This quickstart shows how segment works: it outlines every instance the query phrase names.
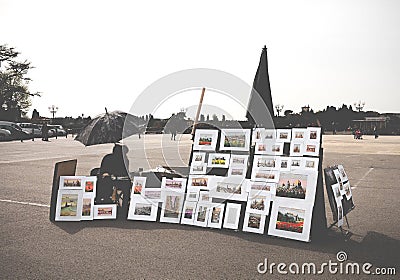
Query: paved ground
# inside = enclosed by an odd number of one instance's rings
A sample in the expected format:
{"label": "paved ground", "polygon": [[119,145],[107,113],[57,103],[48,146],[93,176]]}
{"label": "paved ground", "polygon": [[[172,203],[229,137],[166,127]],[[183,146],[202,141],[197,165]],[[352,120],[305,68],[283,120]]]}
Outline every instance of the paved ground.
{"label": "paved ground", "polygon": [[[349,215],[351,230],[354,234],[349,241],[344,242],[337,230],[331,230],[327,236],[309,244],[248,233],[206,229],[181,225],[141,222],[113,221],[98,221],[75,223],[51,223],[48,219],[52,177],[55,161],[78,158],[77,174],[87,175],[92,168],[99,166],[103,156],[111,151],[112,145],[85,147],[69,138],[52,139],[49,143],[34,141],[0,143],[0,279],[90,278],[153,279],[216,279],[243,279],[256,278],[265,279],[273,276],[267,274],[261,275],[257,273],[257,265],[266,258],[271,262],[299,263],[314,262],[318,265],[329,260],[336,261],[336,252],[345,251],[350,261],[359,263],[370,262],[376,267],[395,267],[399,273],[400,247],[400,212],[399,208],[400,190],[398,186],[400,158],[400,137],[382,136],[377,140],[367,136],[364,140],[356,141],[350,136],[335,136],[324,136],[324,167],[340,163],[344,165],[353,187],[353,194],[356,207]],[[160,141],[162,136],[151,136],[144,139],[132,138],[127,141],[130,148],[130,170],[153,167],[166,161],[174,167],[188,160],[191,142],[186,136],[176,142],[171,142],[167,137]],[[313,279],[357,278],[362,279],[396,279],[396,277],[331,275],[326,272],[323,276],[312,276]],[[327,219],[331,222],[331,212],[326,198]],[[274,277],[287,280],[288,275],[278,275],[275,270]],[[164,160],[172,155],[178,159],[171,162]],[[22,204],[18,202],[38,203],[38,205]],[[144,143],[146,148],[146,153],[141,152]]]}

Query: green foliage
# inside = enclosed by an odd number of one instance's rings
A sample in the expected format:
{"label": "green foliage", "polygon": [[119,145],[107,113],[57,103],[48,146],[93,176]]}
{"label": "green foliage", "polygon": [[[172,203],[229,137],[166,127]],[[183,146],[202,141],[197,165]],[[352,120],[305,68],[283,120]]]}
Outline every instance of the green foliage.
{"label": "green foliage", "polygon": [[39,93],[34,93],[30,92],[28,85],[31,79],[27,77],[28,71],[33,68],[30,62],[26,61],[21,62],[17,60],[19,53],[6,45],[0,45],[0,119],[5,119],[13,121],[18,120],[21,116],[26,114],[31,104],[31,96],[40,96]]}

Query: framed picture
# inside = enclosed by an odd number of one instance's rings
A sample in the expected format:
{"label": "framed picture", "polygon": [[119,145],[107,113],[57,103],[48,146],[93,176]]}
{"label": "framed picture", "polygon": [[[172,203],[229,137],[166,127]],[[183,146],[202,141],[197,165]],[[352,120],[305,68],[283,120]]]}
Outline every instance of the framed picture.
{"label": "framed picture", "polygon": [[207,227],[208,222],[208,218],[211,206],[210,203],[202,202],[198,202],[197,205],[195,214],[194,225],[196,226]]}
{"label": "framed picture", "polygon": [[287,205],[283,202],[276,200],[273,204],[268,232],[269,235],[292,239],[301,241],[310,242],[310,234],[312,215],[312,207],[307,206],[305,203],[292,203],[289,205]]}
{"label": "framed picture", "polygon": [[230,167],[233,166],[243,166],[247,167],[248,161],[248,155],[243,155],[231,154],[230,161]]}
{"label": "framed picture", "polygon": [[128,216],[127,219],[130,220],[156,221],[157,217],[158,205],[158,203],[150,200],[145,199],[140,195],[136,194],[131,197],[131,200],[128,212]]}
{"label": "framed picture", "polygon": [[333,172],[337,182],[339,185],[339,192],[340,190],[341,195],[345,195],[344,186],[342,178],[340,173],[338,169],[334,169]]}
{"label": "framed picture", "polygon": [[186,179],[184,178],[177,178],[169,179],[165,177],[162,177],[161,188],[163,189],[167,189],[172,190],[178,192],[184,192],[186,187]]}
{"label": "framed picture", "polygon": [[204,164],[192,165],[191,164],[190,169],[189,173],[195,175],[202,175],[207,173],[207,164],[203,163]]}
{"label": "framed picture", "polygon": [[81,220],[93,220],[94,199],[94,195],[90,193],[86,193],[86,191],[83,195],[82,202],[82,209]]}
{"label": "framed picture", "polygon": [[146,177],[142,177],[134,176],[133,181],[132,190],[132,194],[141,194],[143,189],[145,188],[146,181],[147,179]]}
{"label": "framed picture", "polygon": [[303,155],[316,156],[316,157],[319,156],[320,143],[318,142],[305,141],[304,146]]}
{"label": "framed picture", "polygon": [[210,194],[212,198],[217,198],[231,200],[243,201],[247,201],[247,186],[248,180],[240,178],[234,178],[220,177],[216,176],[213,179],[213,183],[211,188],[210,186]]}
{"label": "framed picture", "polygon": [[276,141],[283,142],[291,142],[291,138],[292,130],[290,129],[277,129],[277,136]]}
{"label": "framed picture", "polygon": [[264,141],[262,142],[256,142],[255,147],[255,152],[253,153],[262,155],[265,154],[269,154],[270,147],[269,149],[268,145],[274,143],[273,141]]}
{"label": "framed picture", "polygon": [[162,189],[160,188],[144,188],[142,191],[141,195],[145,200],[149,200],[155,202],[161,202],[162,200]]}
{"label": "framed picture", "polygon": [[55,221],[81,221],[83,190],[81,189],[72,190],[66,189],[59,189],[57,198],[56,211]]}
{"label": "framed picture", "polygon": [[217,168],[227,168],[229,167],[230,155],[231,154],[221,153],[210,153],[208,159],[208,167]]}
{"label": "framed picture", "polygon": [[197,188],[193,189],[189,189],[188,187],[186,195],[186,201],[197,202],[199,201],[199,190]]}
{"label": "framed picture", "polygon": [[248,185],[248,188],[249,196],[263,195],[266,196],[271,195],[275,195],[276,191],[276,183],[272,183],[263,181],[250,181]]}
{"label": "framed picture", "polygon": [[292,141],[290,145],[290,156],[303,156],[304,152],[304,142],[294,141]]}
{"label": "framed picture", "polygon": [[276,197],[284,198],[288,200],[295,201],[306,201],[310,205],[314,205],[316,186],[317,181],[316,178],[317,172],[313,172],[311,171],[307,172],[303,170],[299,170],[294,172],[281,172],[278,183],[276,189]]}
{"label": "framed picture", "polygon": [[223,228],[225,228],[237,230],[238,228],[241,211],[241,204],[233,203],[227,203],[226,206],[225,216],[223,224]]}
{"label": "framed picture", "polygon": [[249,196],[246,207],[246,212],[251,213],[255,213],[264,215],[268,215],[269,213],[270,204],[271,200],[271,194],[269,193],[267,194],[263,194],[249,195]]}
{"label": "framed picture", "polygon": [[302,141],[307,140],[307,129],[305,128],[293,128],[292,131],[292,141]]}
{"label": "framed picture", "polygon": [[291,164],[290,157],[280,157],[280,171],[290,171]]}
{"label": "framed picture", "polygon": [[206,153],[204,152],[193,152],[192,157],[191,166],[196,165],[201,165],[205,163],[206,163]]}
{"label": "framed picture", "polygon": [[225,150],[230,151],[249,151],[250,145],[250,136],[251,130],[249,129],[221,129],[221,133],[220,150],[223,151]]}
{"label": "framed picture", "polygon": [[252,173],[251,180],[256,181],[275,182],[275,183],[278,182],[280,173],[278,170],[273,170],[265,168],[261,168],[253,167]]}
{"label": "framed picture", "polygon": [[247,170],[247,166],[230,166],[228,170],[228,173],[227,177],[239,177],[243,178],[246,177]]}
{"label": "framed picture", "polygon": [[337,165],[338,169],[343,181],[347,181],[348,179],[347,173],[345,171],[343,165],[338,165],[338,167]]}
{"label": "framed picture", "polygon": [[204,129],[196,129],[195,132],[193,150],[210,151],[215,151],[218,139],[218,130]]}
{"label": "framed picture", "polygon": [[316,158],[304,157],[302,161],[302,168],[306,170],[318,170],[319,160],[319,158]]}
{"label": "framed picture", "polygon": [[193,225],[195,217],[197,202],[191,201],[185,201],[183,208],[181,222],[181,224]]}
{"label": "framed picture", "polygon": [[187,188],[200,190],[205,190],[209,189],[210,177],[212,176],[200,175],[189,175],[188,180],[188,184]]}
{"label": "framed picture", "polygon": [[307,130],[306,135],[307,135],[306,139],[312,141],[320,142],[321,136],[321,127],[307,127]]}
{"label": "framed picture", "polygon": [[210,192],[208,191],[200,191],[199,194],[199,200],[197,201],[202,202],[210,202],[212,201],[212,197],[210,196]]}
{"label": "framed picture", "polygon": [[274,129],[264,129],[263,132],[263,141],[275,141],[276,137],[276,130]]}
{"label": "framed picture", "polygon": [[264,138],[263,139],[264,133],[265,128],[254,128],[253,131],[252,137],[252,141],[253,143],[262,142]]}
{"label": "framed picture", "polygon": [[345,195],[348,201],[352,196],[351,187],[349,182],[347,180],[347,182],[343,184],[343,188],[345,193]]}
{"label": "framed picture", "polygon": [[302,168],[303,167],[302,165],[303,161],[303,157],[290,157],[290,170],[297,170]]}
{"label": "framed picture", "polygon": [[180,193],[172,191],[169,191],[165,190],[162,194],[163,200],[161,212],[160,222],[175,223],[179,223],[181,218],[183,204],[184,198],[184,193]]}
{"label": "framed picture", "polygon": [[256,168],[256,169],[261,168],[272,170],[279,170],[280,168],[280,157],[269,156],[255,155],[254,154],[253,165],[253,169]]}
{"label": "framed picture", "polygon": [[263,234],[264,233],[266,216],[261,214],[256,213],[252,213],[246,212],[245,214],[243,226],[243,231],[246,232],[250,232],[254,233]]}
{"label": "framed picture", "polygon": [[86,193],[95,195],[96,193],[97,177],[95,176],[87,176],[85,177],[84,186],[84,192]]}
{"label": "framed picture", "polygon": [[85,176],[60,176],[60,178],[59,189],[74,190],[80,190],[80,189],[84,190]]}
{"label": "framed picture", "polygon": [[216,228],[221,229],[222,225],[224,211],[225,205],[223,204],[214,203],[210,204],[210,207],[208,219],[208,227],[212,228]]}
{"label": "framed picture", "polygon": [[94,219],[116,219],[117,209],[117,205],[115,204],[102,204],[100,205],[94,205]]}
{"label": "framed picture", "polygon": [[342,195],[341,194],[339,189],[339,185],[337,182],[336,184],[332,184],[331,187],[333,191],[334,196],[336,201],[339,200],[341,200]]}
{"label": "framed picture", "polygon": [[285,142],[274,142],[269,146],[270,150],[269,149],[268,154],[273,155],[283,155],[284,143]]}

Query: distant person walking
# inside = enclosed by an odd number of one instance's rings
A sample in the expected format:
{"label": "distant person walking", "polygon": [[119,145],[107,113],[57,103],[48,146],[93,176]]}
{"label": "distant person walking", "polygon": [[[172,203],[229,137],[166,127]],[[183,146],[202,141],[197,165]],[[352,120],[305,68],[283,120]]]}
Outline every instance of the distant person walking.
{"label": "distant person walking", "polygon": [[44,125],[42,127],[42,141],[48,141],[48,127],[46,123],[44,123]]}
{"label": "distant person walking", "polygon": [[376,140],[379,136],[376,126],[374,126],[374,136]]}

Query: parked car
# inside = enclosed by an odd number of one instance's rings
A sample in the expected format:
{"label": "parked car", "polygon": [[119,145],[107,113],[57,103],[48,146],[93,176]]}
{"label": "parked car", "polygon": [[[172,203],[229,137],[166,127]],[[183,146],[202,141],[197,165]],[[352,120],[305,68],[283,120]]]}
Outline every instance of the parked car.
{"label": "parked car", "polygon": [[12,139],[11,136],[11,132],[9,130],[0,128],[0,141],[12,140],[10,139]]}
{"label": "parked car", "polygon": [[12,122],[0,121],[0,129],[4,129],[9,131],[11,134],[11,139],[9,140],[22,140],[31,139],[31,136],[22,130],[22,128],[17,125],[18,124]]}
{"label": "parked car", "polygon": [[51,137],[56,136],[56,134],[57,132],[57,136],[67,136],[67,133],[64,128],[60,125],[47,125],[47,126],[49,130],[49,136]]}
{"label": "parked car", "polygon": [[30,123],[19,123],[18,125],[23,129],[21,130],[29,134],[34,137],[41,137],[42,135],[41,128],[39,125]]}

